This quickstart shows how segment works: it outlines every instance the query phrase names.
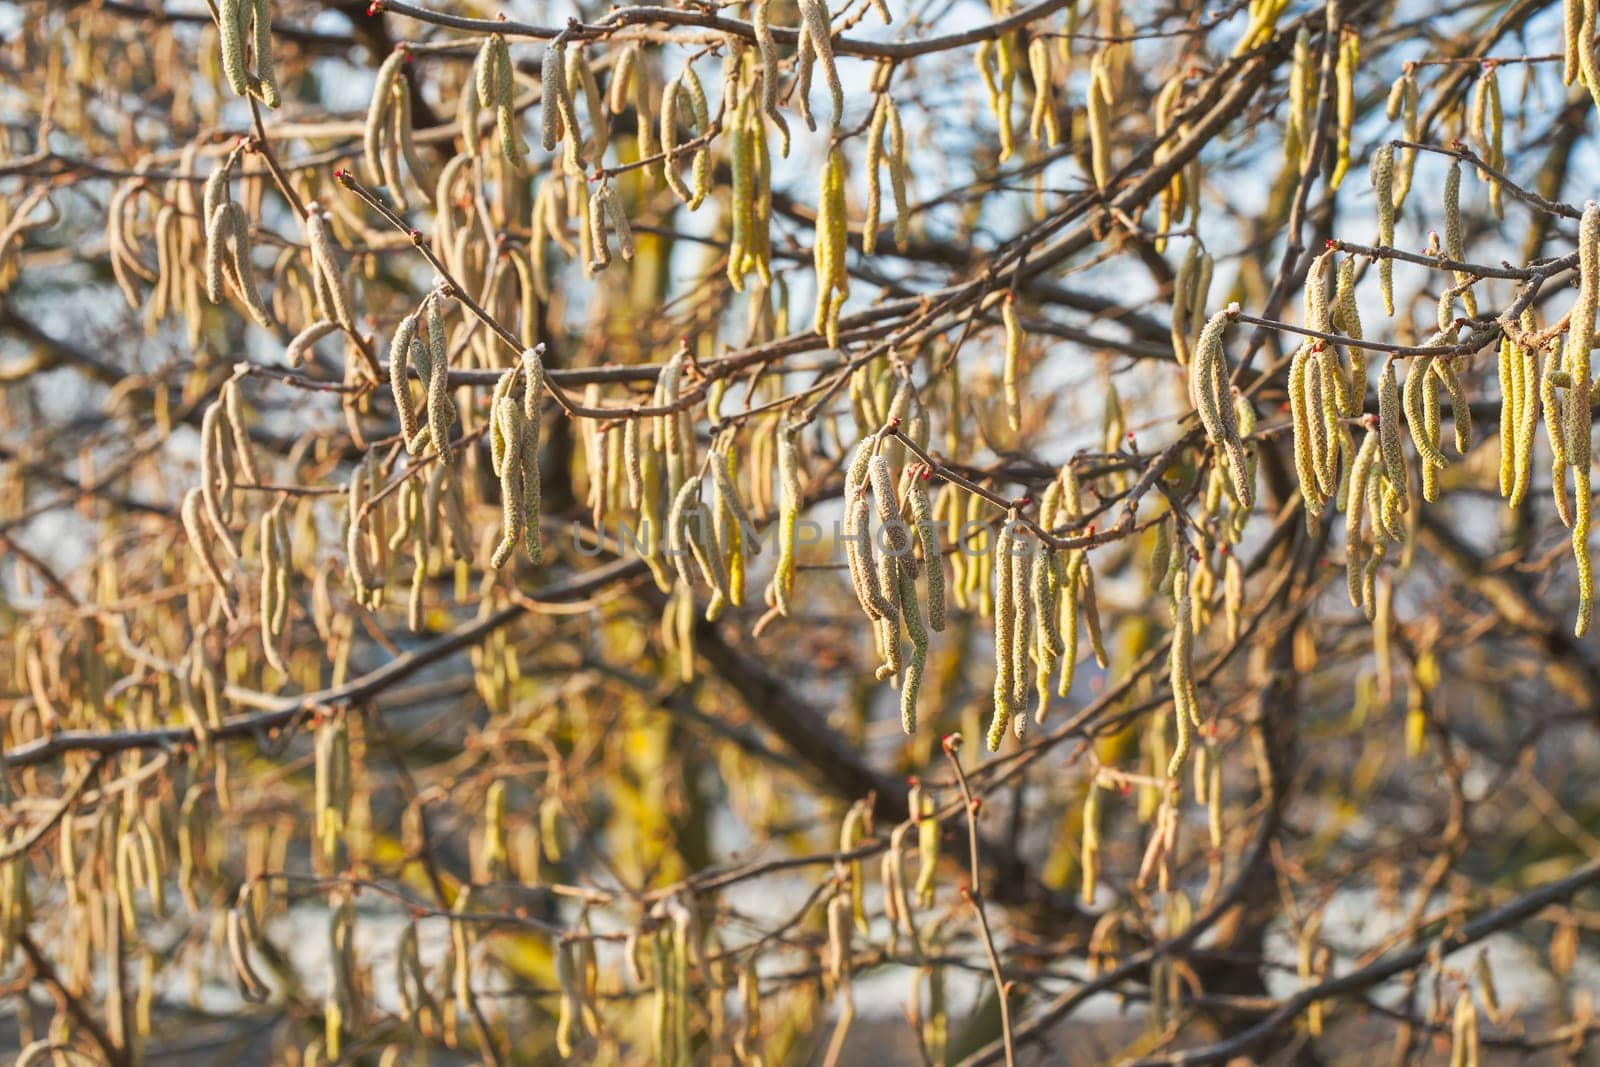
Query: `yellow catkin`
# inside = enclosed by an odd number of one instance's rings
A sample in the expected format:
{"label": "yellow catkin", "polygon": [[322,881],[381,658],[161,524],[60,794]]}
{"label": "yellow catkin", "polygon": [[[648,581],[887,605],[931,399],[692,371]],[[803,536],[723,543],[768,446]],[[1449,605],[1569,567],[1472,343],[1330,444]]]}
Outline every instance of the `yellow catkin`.
{"label": "yellow catkin", "polygon": [[1105,65],[1105,52],[1100,52],[1092,59],[1091,72],[1087,93],[1087,126],[1091,144],[1091,173],[1097,188],[1104,190],[1110,181],[1112,166],[1110,152],[1111,128],[1111,104],[1114,99]]}
{"label": "yellow catkin", "polygon": [[876,98],[868,129],[864,166],[866,173],[866,193],[865,214],[861,234],[862,254],[871,255],[875,247],[879,225],[881,191],[879,171],[883,161],[883,137],[887,122],[888,97],[881,94]]}
{"label": "yellow catkin", "polygon": [[1030,42],[1028,48],[1029,69],[1033,84],[1034,95],[1029,124],[1029,136],[1037,142],[1043,137],[1048,146],[1054,148],[1060,144],[1061,134],[1056,108],[1053,79],[1048,41],[1043,36],[1036,36]]}
{"label": "yellow catkin", "polygon": [[1008,292],[1002,302],[1002,318],[1005,332],[1003,374],[1003,386],[1008,424],[1014,432],[1020,430],[1021,422],[1020,363],[1025,336],[1016,311],[1014,294]]}
{"label": "yellow catkin", "polygon": [[889,144],[888,156],[891,179],[891,190],[896,209],[896,216],[893,226],[893,235],[897,246],[904,252],[908,244],[911,212],[907,191],[908,167],[906,141],[898,110],[894,103],[886,97]]}
{"label": "yellow catkin", "polygon": [[817,302],[814,330],[826,338],[830,347],[838,347],[838,319],[840,309],[849,292],[847,265],[848,235],[842,153],[835,144],[831,149],[822,172],[813,256],[817,291]]}
{"label": "yellow catkin", "polygon": [[1080,852],[1081,880],[1081,899],[1085,907],[1093,907],[1097,893],[1100,842],[1100,826],[1101,789],[1097,776],[1092,778],[1087,788],[1082,816],[1082,840]]}
{"label": "yellow catkin", "polygon": [[1579,598],[1574,633],[1580,637],[1586,634],[1592,617],[1593,583],[1588,541],[1592,503],[1591,472],[1592,447],[1591,350],[1593,344],[1596,304],[1600,297],[1600,205],[1592,200],[1585,204],[1579,228],[1580,288],[1578,300],[1571,313],[1567,342],[1566,369],[1572,383],[1567,399],[1566,431],[1568,460],[1574,471],[1575,502],[1572,526],[1572,543],[1578,580]]}
{"label": "yellow catkin", "polygon": [[776,43],[770,28],[769,19],[771,0],[752,0],[752,24],[760,60],[760,94],[762,111],[779,131],[781,137],[780,146],[780,156],[787,157],[790,146],[790,132],[786,121],[778,109],[778,85],[781,74],[779,57]]}
{"label": "yellow catkin", "polygon": [[770,596],[775,608],[784,616],[789,615],[793,592],[798,519],[803,502],[803,488],[801,482],[798,453],[798,428],[786,424],[779,431],[777,449],[778,476],[780,488],[779,537],[779,558],[770,587]]}
{"label": "yellow catkin", "polygon": [[1359,36],[1352,30],[1345,28],[1341,32],[1335,70],[1337,138],[1335,167],[1329,183],[1330,190],[1337,190],[1350,164],[1351,132],[1355,117],[1356,104],[1354,82],[1355,74],[1359,59]]}

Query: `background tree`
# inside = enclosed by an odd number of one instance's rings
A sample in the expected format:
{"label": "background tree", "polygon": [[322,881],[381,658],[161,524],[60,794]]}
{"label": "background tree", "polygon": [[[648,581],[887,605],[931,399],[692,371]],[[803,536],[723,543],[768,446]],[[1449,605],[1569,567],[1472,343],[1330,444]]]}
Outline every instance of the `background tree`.
{"label": "background tree", "polygon": [[1600,99],[1593,2],[1151,4],[780,0],[669,6],[96,0],[0,8],[0,353],[3,741],[0,968],[24,1061],[518,1062],[864,1062],[893,1046],[905,1062],[1333,1060],[1347,1054],[1584,1057],[1594,1020],[1600,665],[1590,631],[1591,354],[1600,266],[1591,118]]}

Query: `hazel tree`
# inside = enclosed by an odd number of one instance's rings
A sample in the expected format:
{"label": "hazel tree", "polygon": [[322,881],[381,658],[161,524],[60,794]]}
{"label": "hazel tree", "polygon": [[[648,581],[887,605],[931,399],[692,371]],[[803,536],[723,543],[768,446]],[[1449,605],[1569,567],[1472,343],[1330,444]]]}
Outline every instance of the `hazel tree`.
{"label": "hazel tree", "polygon": [[851,1063],[889,1040],[926,1064],[1016,1063],[1092,1034],[1105,1061],[1188,1065],[1390,1046],[1394,1059],[1592,1053],[1595,926],[1600,685],[1589,540],[1600,230],[1590,125],[1600,104],[1594,1],[1176,5],[1116,0],[799,0],[665,6],[247,0],[165,4],[93,0],[0,9],[0,634],[0,979],[21,1063],[140,1063],[250,1035],[274,1063]]}

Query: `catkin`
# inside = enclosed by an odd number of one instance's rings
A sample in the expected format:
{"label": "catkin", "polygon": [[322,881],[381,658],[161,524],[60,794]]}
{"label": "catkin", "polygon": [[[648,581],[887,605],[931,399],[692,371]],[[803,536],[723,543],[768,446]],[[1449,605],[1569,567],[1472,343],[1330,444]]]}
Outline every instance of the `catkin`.
{"label": "catkin", "polygon": [[[1371,165],[1371,182],[1376,196],[1379,227],[1377,242],[1380,248],[1392,247],[1395,233],[1394,168],[1393,147],[1384,143],[1374,154]],[[1393,260],[1384,255],[1378,262],[1380,290],[1386,314],[1393,316],[1395,310],[1393,295]]]}
{"label": "catkin", "polygon": [[1048,146],[1054,148],[1060,144],[1061,134],[1056,108],[1049,44],[1044,36],[1036,36],[1029,42],[1028,55],[1030,74],[1033,82],[1034,96],[1029,123],[1029,135],[1035,142],[1040,141],[1042,132]]}
{"label": "catkin", "polygon": [[1329,183],[1330,190],[1337,190],[1348,168],[1350,160],[1351,132],[1355,117],[1356,104],[1354,82],[1355,73],[1359,58],[1359,37],[1352,29],[1344,28],[1341,32],[1335,69],[1337,140],[1335,167]]}
{"label": "catkin", "polygon": [[1014,432],[1021,428],[1021,401],[1019,375],[1019,366],[1025,337],[1016,312],[1014,294],[1008,291],[1002,303],[1002,317],[1005,333],[1003,375],[1003,386],[1008,424]]}
{"label": "catkin", "polygon": [[328,227],[329,217],[315,200],[307,203],[307,215],[303,223],[306,240],[311,253],[312,264],[318,292],[326,297],[328,305],[326,309],[341,327],[355,335],[357,329],[348,288],[335,256],[335,242]]}
{"label": "catkin", "polygon": [[870,256],[875,248],[879,223],[881,192],[879,171],[883,160],[883,136],[887,122],[888,98],[886,94],[881,94],[876,97],[869,125],[864,166],[866,173],[866,193],[865,216],[861,233],[862,253]]}
{"label": "catkin", "polygon": [[227,81],[236,95],[245,96],[249,90],[249,74],[246,68],[245,49],[244,0],[220,0],[218,8],[219,37],[223,70]]}
{"label": "catkin", "polygon": [[822,173],[813,256],[817,291],[817,302],[814,330],[826,338],[830,347],[838,347],[838,318],[840,309],[849,292],[847,262],[848,236],[842,154],[836,143],[831,149]]}
{"label": "catkin", "polygon": [[[1447,172],[1443,195],[1446,256],[1459,262],[1465,259],[1464,240],[1464,230],[1460,207],[1460,161],[1454,161]],[[1465,272],[1455,271],[1454,275],[1467,316],[1477,316],[1476,295],[1470,286],[1471,278]],[[1440,321],[1440,330],[1447,329],[1446,322]]]}
{"label": "catkin", "polygon": [[[393,91],[398,84],[404,92],[402,68],[409,60],[409,50],[403,43],[395,47],[379,67],[365,122],[363,137],[363,168],[368,181],[377,185],[385,184],[387,175],[382,161],[385,146],[385,134],[389,112],[393,104]],[[400,189],[391,183],[391,193],[399,197]]]}
{"label": "catkin", "polygon": [[1385,364],[1378,391],[1380,446],[1385,473],[1395,494],[1399,510],[1404,511],[1409,507],[1405,461],[1401,446],[1401,400],[1394,367],[1394,361],[1391,357]]}
{"label": "catkin", "polygon": [[221,597],[225,613],[232,619],[233,613],[228,597],[229,583],[220,566],[207,536],[207,526],[202,515],[203,501],[202,491],[198,488],[187,491],[181,506],[181,518],[190,545]]}
{"label": "catkin", "polygon": [[[453,453],[450,444],[450,430],[456,419],[455,407],[449,389],[448,343],[441,311],[443,296],[436,291],[425,300],[423,313],[426,329],[426,347],[429,355],[430,369],[427,384],[427,439],[441,463],[452,465]],[[414,453],[420,451],[422,443],[420,430],[417,439],[408,443],[408,450]]]}
{"label": "catkin", "polygon": [[397,326],[391,341],[389,352],[390,383],[403,440],[409,442],[417,436],[420,426],[417,412],[410,390],[408,375],[413,344],[416,340],[417,320],[415,313],[404,316]]}
{"label": "catkin", "polygon": [[790,147],[790,132],[786,121],[778,110],[778,82],[780,75],[780,63],[776,43],[770,28],[769,19],[771,0],[752,0],[752,25],[760,60],[760,94],[762,111],[779,131],[781,137],[780,146],[780,155],[786,158]]}
{"label": "catkin", "polygon": [[520,461],[526,427],[520,406],[514,397],[506,396],[497,401],[493,415],[495,436],[502,443],[499,468],[502,502],[502,539],[490,559],[491,566],[499,570],[509,561],[526,533],[527,521],[525,489],[523,482],[523,467]]}
{"label": "catkin", "polygon": [[1579,230],[1580,288],[1578,300],[1570,316],[1565,369],[1573,381],[1567,397],[1568,410],[1566,424],[1568,460],[1574,471],[1575,503],[1572,526],[1572,543],[1578,580],[1579,597],[1574,633],[1584,637],[1591,623],[1593,595],[1592,565],[1587,545],[1592,507],[1591,467],[1592,452],[1591,349],[1593,345],[1596,305],[1600,295],[1600,205],[1592,200],[1585,203]]}
{"label": "catkin", "polygon": [[[1495,64],[1487,63],[1474,89],[1470,113],[1470,124],[1472,136],[1481,159],[1491,168],[1501,172],[1505,166],[1503,143],[1503,111]],[[1503,217],[1503,190],[1500,182],[1491,179],[1489,172],[1480,167],[1480,175],[1489,185],[1489,197],[1491,209],[1497,217]]]}
{"label": "catkin", "polygon": [[1177,741],[1166,770],[1167,777],[1176,781],[1192,746],[1194,728],[1200,724],[1193,675],[1193,621],[1188,572],[1181,567],[1174,573],[1172,614],[1173,628],[1169,660],[1169,681],[1173,696],[1177,731]]}
{"label": "catkin", "polygon": [[1091,779],[1086,791],[1082,820],[1082,840],[1080,852],[1081,879],[1082,885],[1080,898],[1085,907],[1093,907],[1097,893],[1098,865],[1100,847],[1099,818],[1101,791],[1097,775]]}
{"label": "catkin", "polygon": [[1097,188],[1104,190],[1110,181],[1111,173],[1110,140],[1111,104],[1114,98],[1105,64],[1105,51],[1093,57],[1087,95],[1087,122],[1091,153],[1091,173]]}
{"label": "catkin", "polygon": [[906,495],[914,527],[920,543],[927,593],[929,627],[936,632],[943,632],[947,621],[946,588],[943,566],[943,555],[939,537],[939,525],[923,481],[930,475],[925,466],[919,474],[914,472],[907,485]]}
{"label": "catkin", "polygon": [[[555,150],[563,134],[565,117],[570,113],[571,105],[567,96],[565,42],[559,37],[547,46],[542,58],[541,75],[541,145],[547,151]],[[566,131],[575,138],[575,132]]]}
{"label": "catkin", "polygon": [[1017,608],[1013,601],[1016,538],[1013,515],[1009,515],[1001,527],[994,543],[994,636],[996,671],[994,687],[994,710],[986,741],[990,751],[997,751],[1009,725],[1014,711],[1013,697],[1015,686],[1015,631]]}

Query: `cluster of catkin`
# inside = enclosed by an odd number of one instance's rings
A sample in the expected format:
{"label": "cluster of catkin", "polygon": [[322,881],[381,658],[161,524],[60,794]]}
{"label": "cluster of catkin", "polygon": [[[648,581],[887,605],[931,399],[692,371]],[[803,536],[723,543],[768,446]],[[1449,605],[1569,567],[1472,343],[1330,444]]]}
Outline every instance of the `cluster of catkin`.
{"label": "cluster of catkin", "polygon": [[[1036,700],[1033,718],[1042,722],[1049,710],[1052,676],[1061,665],[1054,689],[1060,698],[1071,692],[1078,657],[1080,617],[1088,632],[1094,656],[1103,667],[1108,661],[1101,633],[1093,573],[1085,548],[1057,549],[1028,531],[1014,509],[999,527],[992,545],[992,607],[996,669],[993,713],[986,739],[990,751],[997,750],[1009,727],[1020,739],[1026,729],[1030,663]],[[1041,496],[1038,527],[1053,537],[1056,530],[1075,528],[1082,520],[1081,492],[1071,464],[1063,467]],[[973,561],[967,560],[968,575],[973,574]]]}
{"label": "cluster of catkin", "polygon": [[[223,71],[231,89],[240,96],[254,95],[269,107],[276,108],[280,102],[280,92],[275,79],[271,43],[271,15],[268,0],[221,0],[216,7]],[[251,72],[248,53],[253,53],[255,71]]]}
{"label": "cluster of catkin", "polygon": [[[880,661],[876,676],[901,688],[902,726],[908,734],[916,730],[918,700],[929,647],[929,631],[942,632],[946,624],[946,590],[939,530],[925,484],[931,473],[925,465],[904,464],[897,478],[891,462],[889,442],[883,435],[872,435],[858,444],[846,472],[844,491],[845,510],[843,540],[851,582],[859,602],[873,628]],[[903,387],[895,410],[904,411],[915,402],[909,384]],[[926,618],[915,580],[922,576],[926,603]],[[901,642],[902,626],[912,645],[908,660]]]}
{"label": "cluster of catkin", "polygon": [[231,379],[224,385],[217,400],[203,414],[200,431],[200,485],[185,494],[179,513],[190,545],[202,569],[215,588],[222,611],[229,618],[234,618],[231,572],[240,559],[240,549],[230,525],[233,519],[235,488],[240,476],[253,486],[260,483],[237,382]]}
{"label": "cluster of catkin", "polygon": [[403,211],[409,207],[399,161],[403,157],[412,179],[426,197],[433,191],[435,183],[431,170],[419,154],[413,139],[412,104],[412,83],[405,66],[412,60],[407,45],[399,44],[378,70],[366,120],[363,141],[363,163],[366,176],[371,183],[387,187],[397,209]]}

